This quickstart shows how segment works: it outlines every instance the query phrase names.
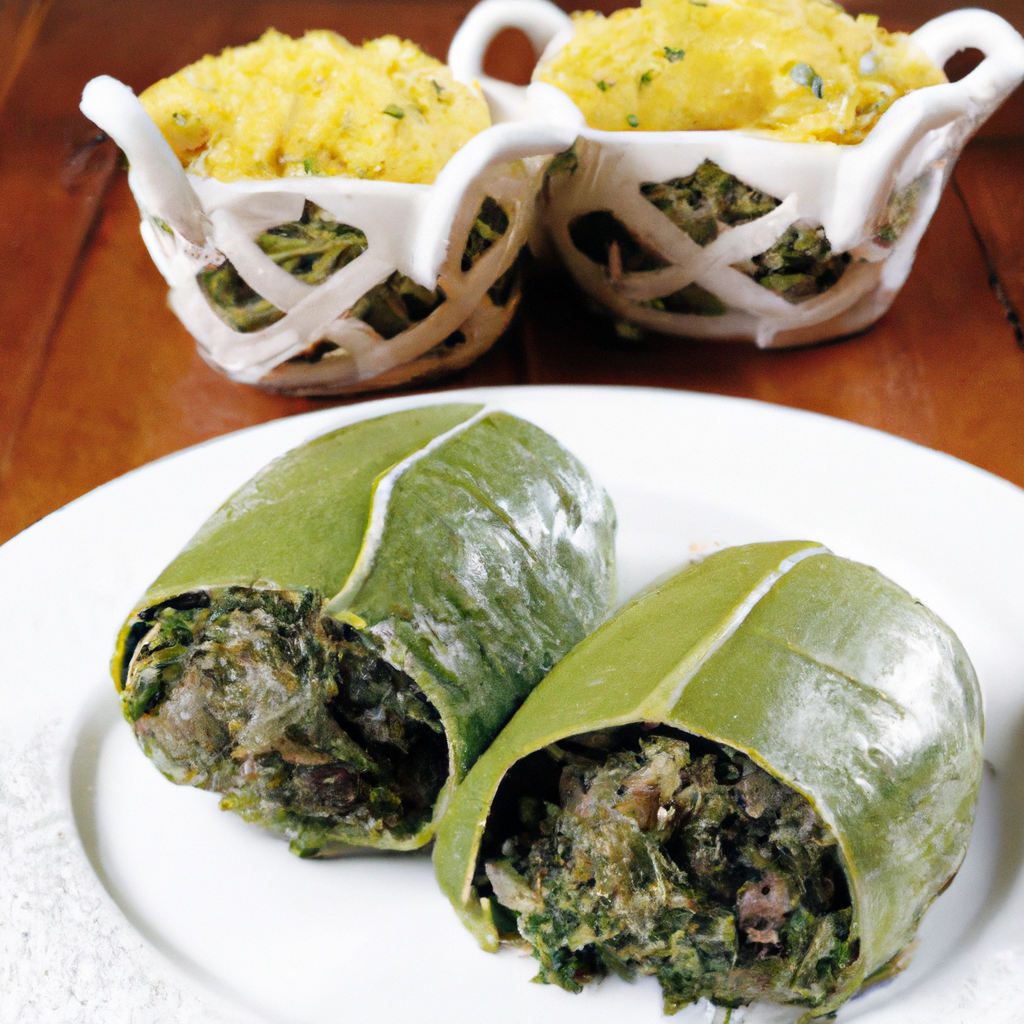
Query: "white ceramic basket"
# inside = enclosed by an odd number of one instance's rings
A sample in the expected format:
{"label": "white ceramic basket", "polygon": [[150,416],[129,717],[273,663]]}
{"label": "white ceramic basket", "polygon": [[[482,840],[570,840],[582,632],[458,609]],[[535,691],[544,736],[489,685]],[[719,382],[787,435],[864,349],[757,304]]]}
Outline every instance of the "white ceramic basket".
{"label": "white ceramic basket", "polygon": [[[909,274],[917,246],[964,143],[1024,78],[1024,40],[1004,19],[983,10],[961,10],[938,17],[913,33],[913,39],[940,68],[958,49],[978,48],[985,59],[961,81],[916,90],[895,101],[859,145],[781,142],[737,131],[613,132],[588,128],[580,110],[559,88],[537,81],[523,89],[482,75],[482,57],[490,41],[505,27],[522,28],[546,60],[572,38],[574,29],[567,15],[546,0],[485,0],[470,12],[453,42],[448,62],[459,79],[478,79],[491,106],[505,121],[532,120],[571,129],[577,137],[572,153],[552,165],[540,214],[576,282],[616,317],[657,331],[722,340],[752,340],[762,347],[797,346],[850,334],[866,328],[886,311]],[[692,175],[706,161],[780,203],[768,213],[732,228],[721,224],[714,240],[702,246],[641,193],[642,184],[665,183]],[[750,261],[764,253],[793,225],[806,229],[823,228],[834,256],[842,255],[839,278],[819,294],[789,298],[757,282]],[[571,228],[593,213],[614,217],[636,251],[646,255],[646,267],[629,272],[617,249],[596,260],[576,247]],[[673,312],[671,300],[689,289],[704,300],[704,312]]]}
{"label": "white ceramic basket", "polygon": [[[320,176],[222,182],[186,172],[130,88],[105,75],[86,84],[80,109],[119,145],[129,160],[129,183],[140,208],[142,236],[153,259],[170,287],[169,304],[196,340],[202,358],[233,379],[289,393],[334,394],[395,386],[463,367],[488,348],[508,324],[519,298],[516,287],[500,297],[488,292],[513,265],[532,228],[544,156],[564,150],[575,138],[572,130],[533,119],[493,125],[472,138],[448,162],[431,185]],[[263,231],[299,220],[307,200],[365,236],[366,251],[316,285],[306,284],[273,261],[254,241]],[[388,338],[351,313],[358,300],[397,272],[429,291],[441,287],[445,297],[427,316]],[[275,308],[276,321],[258,329],[239,331],[218,314],[200,283],[200,274],[230,262],[241,281]],[[508,227],[464,272],[462,256],[473,222],[487,196],[496,201],[508,216]]]}

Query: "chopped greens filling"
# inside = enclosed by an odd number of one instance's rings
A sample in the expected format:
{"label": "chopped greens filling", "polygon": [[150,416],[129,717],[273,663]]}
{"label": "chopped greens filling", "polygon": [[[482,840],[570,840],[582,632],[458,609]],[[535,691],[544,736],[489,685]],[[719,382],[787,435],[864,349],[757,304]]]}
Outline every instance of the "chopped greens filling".
{"label": "chopped greens filling", "polygon": [[134,651],[123,694],[123,708],[146,754],[170,780],[223,794],[221,806],[290,839],[292,851],[304,856],[331,854],[340,845],[386,834],[399,841],[416,833],[430,818],[448,767],[447,743],[437,712],[412,680],[375,656],[362,642],[355,629],[321,616],[321,595],[245,588],[224,588],[185,596],[142,613],[128,640]]}
{"label": "chopped greens filling", "polygon": [[[367,249],[367,238],[361,230],[338,222],[331,214],[307,200],[300,220],[273,227],[257,236],[256,243],[265,254],[289,273],[308,284],[317,285],[362,254]],[[267,328],[286,314],[252,289],[229,260],[214,268],[200,271],[196,280],[214,312],[232,328],[243,334]]]}
{"label": "chopped greens filling", "polygon": [[[610,276],[614,281],[624,273],[641,272],[659,269],[670,265],[659,253],[644,243],[610,211],[598,210],[577,217],[569,225],[569,234],[576,248],[594,262],[607,267]],[[721,316],[729,310],[719,297],[696,283],[692,282],[675,292],[638,304],[655,310],[705,316]]]}
{"label": "chopped greens filling", "polygon": [[876,232],[876,240],[885,247],[893,245],[902,235],[914,218],[921,197],[930,182],[930,175],[926,173],[915,179],[901,189],[894,189],[889,198],[886,209]]}
{"label": "chopped greens filling", "polygon": [[720,316],[728,313],[728,307],[718,296],[694,282],[668,295],[641,303],[649,308],[674,313],[708,316]]}
{"label": "chopped greens filling", "polygon": [[732,226],[754,220],[768,213],[780,204],[778,199],[751,188],[710,160],[705,160],[694,173],[686,177],[660,182],[643,183],[640,187],[642,194],[700,246],[705,246],[717,238],[719,222]]}
{"label": "chopped greens filling", "polygon": [[461,269],[464,273],[469,271],[483,254],[507,232],[510,221],[508,214],[496,200],[488,195],[483,201],[473,221],[461,259]]}
{"label": "chopped greens filling", "polygon": [[447,297],[440,286],[431,290],[417,284],[410,278],[396,270],[385,280],[363,295],[351,309],[352,316],[366,323],[383,338],[388,340],[429,316]]}
{"label": "chopped greens filling", "polygon": [[579,160],[575,141],[567,150],[555,155],[549,164],[545,172],[546,178],[564,175],[574,175],[578,167]]}
{"label": "chopped greens filling", "polygon": [[478,890],[496,899],[496,923],[525,940],[541,964],[538,979],[577,992],[589,979],[612,972],[624,976],[655,975],[661,983],[667,1014],[701,998],[731,1008],[759,999],[816,1007],[850,981],[859,946],[851,927],[851,902],[835,839],[804,797],[787,788],[738,751],[662,728],[630,726],[579,736],[525,758],[509,774],[495,799],[484,840]]}
{"label": "chopped greens filling", "polygon": [[[318,285],[367,250],[367,236],[356,227],[340,223],[329,213],[307,200],[299,220],[269,228],[256,236],[256,243],[274,262],[307,285]],[[228,327],[245,334],[262,330],[279,321],[286,313],[248,286],[229,259],[218,266],[198,272],[196,279],[210,306]]]}
{"label": "chopped greens filling", "polygon": [[523,276],[526,268],[532,260],[532,254],[525,244],[520,250],[515,259],[509,266],[488,289],[487,294],[494,306],[504,308],[521,292]]}
{"label": "chopped greens filling", "polygon": [[[369,246],[362,230],[338,222],[332,215],[307,199],[300,220],[271,228],[254,239],[261,250],[286,271],[308,284],[316,286],[360,256]],[[447,299],[443,288],[426,289],[396,270],[385,280],[358,299],[350,312],[387,340],[426,318]],[[230,260],[198,273],[197,283],[215,313],[229,326],[243,334],[265,329],[284,317],[285,313],[246,284]],[[496,200],[489,196],[484,199],[476,215],[461,258],[461,268],[464,273],[509,229],[509,215]],[[405,115],[384,110],[396,118]]]}
{"label": "chopped greens filling", "polygon": [[[642,194],[702,248],[717,239],[722,225],[733,226],[756,220],[779,206],[780,201],[741,182],[707,159],[691,175],[662,182],[646,182],[639,187]],[[768,250],[732,266],[795,305],[826,291],[840,280],[851,258],[848,253],[834,254],[822,227],[799,222],[790,226]],[[641,240],[609,210],[595,210],[577,217],[569,225],[569,233],[575,247],[592,261],[607,267],[613,281],[624,273],[656,270],[670,265],[662,256]],[[716,295],[693,282],[674,293],[641,303],[650,308],[670,312],[712,316],[725,315],[728,306]],[[878,234],[885,241],[885,224]]]}
{"label": "chopped greens filling", "polygon": [[664,268],[670,264],[661,255],[641,241],[621,220],[608,210],[595,210],[576,217],[568,226],[569,235],[575,247],[589,259],[608,268],[613,280],[623,273],[640,272]]}
{"label": "chopped greens filling", "polygon": [[749,260],[734,264],[735,269],[745,273],[761,285],[775,292],[793,305],[823,293],[835,285],[843,275],[851,258],[849,253],[833,254],[823,228],[797,222],[793,225],[767,250]]}
{"label": "chopped greens filling", "polygon": [[[389,340],[426,318],[446,300],[446,294],[440,286],[431,290],[417,284],[410,278],[395,270],[386,280],[363,295],[352,308],[352,315],[366,323],[384,339]],[[485,197],[471,227],[461,260],[461,271],[467,272],[491,245],[505,234],[509,225],[509,216],[493,197]]]}
{"label": "chopped greens filling", "polygon": [[544,171],[542,193],[545,201],[550,202],[550,191],[551,181],[556,178],[575,175],[579,165],[579,159],[575,141],[570,148],[554,156]]}

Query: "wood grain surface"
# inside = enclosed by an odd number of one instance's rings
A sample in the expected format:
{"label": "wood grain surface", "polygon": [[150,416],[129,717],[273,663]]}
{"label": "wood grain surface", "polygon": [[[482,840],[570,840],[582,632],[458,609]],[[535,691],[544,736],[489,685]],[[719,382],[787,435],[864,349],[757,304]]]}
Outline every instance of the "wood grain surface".
{"label": "wood grain surface", "polygon": [[[235,429],[339,401],[286,398],[230,382],[202,362],[190,337],[166,306],[166,288],[138,237],[138,214],[112,144],[95,145],[95,130],[76,109],[82,86],[94,74],[112,74],[139,90],[205,53],[252,40],[270,25],[291,34],[325,26],[357,41],[390,32],[409,37],[440,59],[470,3],[451,0],[339,0],[335,2],[236,2],[232,0],[56,0],[51,4],[21,5],[36,20],[20,33],[0,17],[0,66],[14,69],[0,117],[0,227],[7,241],[0,301],[0,541],[107,480],[160,456]],[[1024,357],[1019,318],[1024,312],[1024,98],[1019,90],[967,148],[920,248],[914,270],[888,315],[854,339],[797,351],[760,352],[751,346],[659,337],[628,346],[587,305],[563,271],[549,266],[533,277],[515,323],[488,355],[441,386],[530,383],[628,384],[718,392],[803,408],[873,426],[964,459],[1024,486]],[[910,29],[957,5],[943,0],[887,0],[846,5],[852,11],[874,10],[891,29]],[[498,38],[488,54],[487,71],[514,81],[526,81],[534,60],[524,37],[511,31]],[[1024,3],[998,0],[987,5],[1024,32]],[[951,61],[951,76],[970,69],[970,53]]]}

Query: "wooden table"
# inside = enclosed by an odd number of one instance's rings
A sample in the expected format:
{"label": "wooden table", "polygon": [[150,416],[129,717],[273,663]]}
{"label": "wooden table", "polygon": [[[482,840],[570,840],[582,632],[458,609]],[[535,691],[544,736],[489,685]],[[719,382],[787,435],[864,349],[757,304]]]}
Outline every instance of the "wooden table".
{"label": "wooden table", "polygon": [[[95,486],[157,457],[238,428],[330,403],[277,396],[230,382],[206,366],[166,304],[165,288],[138,235],[138,214],[112,146],[85,146],[95,131],[76,109],[81,88],[91,76],[108,72],[139,90],[204,53],[249,41],[270,25],[294,35],[314,26],[336,29],[355,41],[394,31],[440,57],[469,6],[464,0],[250,0],[19,0],[0,7],[0,227],[5,244],[0,305],[0,542]],[[973,463],[1024,486],[1024,348],[1017,314],[1024,311],[1024,99],[1019,90],[967,149],[921,246],[913,273],[888,315],[860,337],[806,350],[763,352],[751,347],[663,337],[630,347],[617,340],[606,322],[592,315],[565,275],[557,271],[533,281],[514,325],[488,355],[445,387],[524,383],[593,383],[685,388],[747,397],[822,412],[885,430]],[[873,9],[888,27],[910,29],[956,5],[948,0],[884,0],[850,10]],[[491,46],[488,72],[523,82],[533,61],[524,38],[508,33]],[[988,4],[1024,32],[1024,6],[1017,0]]]}

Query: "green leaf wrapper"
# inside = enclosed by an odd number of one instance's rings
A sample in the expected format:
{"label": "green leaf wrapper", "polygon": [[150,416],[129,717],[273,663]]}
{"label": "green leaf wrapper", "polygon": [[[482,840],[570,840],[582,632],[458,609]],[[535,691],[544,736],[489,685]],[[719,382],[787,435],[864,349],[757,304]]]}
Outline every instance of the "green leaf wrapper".
{"label": "green leaf wrapper", "polygon": [[436,405],[353,424],[310,442],[270,464],[214,514],[152,586],[122,628],[112,667],[128,717],[144,750],[170,779],[224,793],[223,806],[290,839],[295,853],[327,856],[349,843],[407,850],[427,842],[454,786],[550,667],[604,618],[614,593],[614,514],[608,499],[577,461],[542,430],[512,416],[471,405]]}
{"label": "green leaf wrapper", "polygon": [[[621,781],[610,826],[655,830],[680,808],[681,797],[649,780],[679,744],[672,737],[687,733],[693,745],[719,744],[747,776],[762,770],[807,801],[837,854],[852,910],[841,913],[844,950],[855,954],[832,989],[809,999],[798,968],[793,971],[793,991],[773,998],[806,1006],[813,1017],[830,1013],[874,974],[899,967],[924,911],[955,875],[964,857],[972,827],[982,768],[983,723],[981,697],[974,671],[958,639],[936,616],[875,570],[834,556],[814,543],[784,542],[725,549],[639,596],[570,653],[533,693],[459,786],[436,838],[434,857],[439,883],[483,948],[493,951],[508,928],[509,908],[527,920],[552,880],[543,871],[534,885],[508,859],[488,865],[490,896],[481,861],[481,843],[496,843],[489,815],[503,779],[528,756],[545,749],[564,759],[563,744],[591,743],[605,731],[633,725],[633,735],[663,737],[641,743],[650,763],[637,772],[640,755],[617,754]],[[730,943],[747,923],[742,917],[760,898],[748,882],[740,890]],[[771,900],[782,883],[764,864],[758,890]],[[538,819],[537,800],[517,789],[522,820]],[[599,949],[606,968],[629,972],[619,950]],[[769,954],[778,953],[778,937],[754,930]],[[562,793],[574,787],[578,804],[587,791],[563,774]],[[662,962],[671,966],[676,944],[662,942]],[[510,840],[502,849],[504,858],[516,857]],[[786,928],[796,927],[790,902]],[[713,944],[705,932],[701,954]]]}

